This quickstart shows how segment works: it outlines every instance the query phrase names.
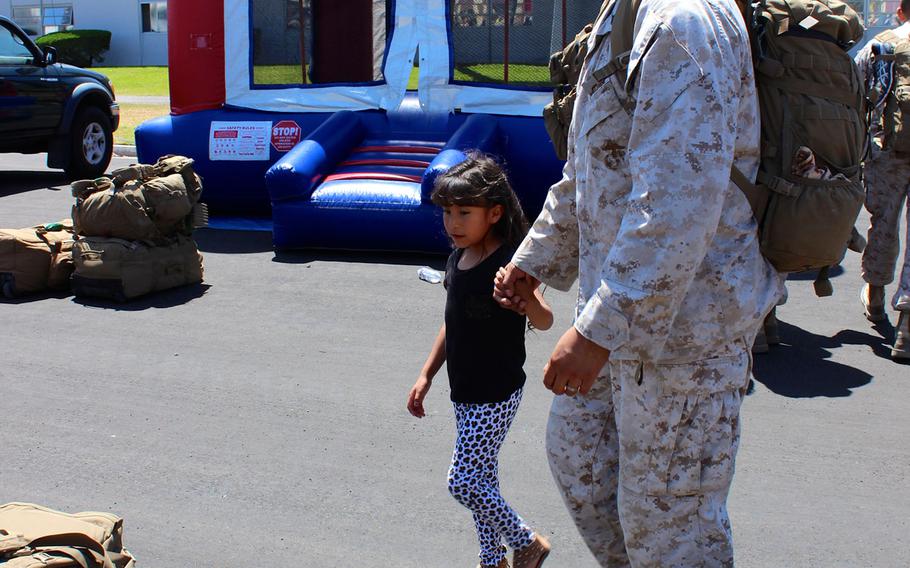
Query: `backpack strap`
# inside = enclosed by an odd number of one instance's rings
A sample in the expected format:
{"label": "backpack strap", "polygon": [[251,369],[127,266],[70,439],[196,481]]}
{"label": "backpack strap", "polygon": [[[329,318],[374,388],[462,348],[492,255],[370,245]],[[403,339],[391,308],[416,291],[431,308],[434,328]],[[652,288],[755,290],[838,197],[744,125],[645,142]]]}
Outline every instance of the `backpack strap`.
{"label": "backpack strap", "polygon": [[615,74],[626,71],[629,66],[634,38],[634,27],[641,0],[612,0],[602,4],[601,15],[612,7],[613,11],[612,17],[613,21],[610,37],[611,60],[608,64],[594,71],[593,76],[598,82],[602,82]]}

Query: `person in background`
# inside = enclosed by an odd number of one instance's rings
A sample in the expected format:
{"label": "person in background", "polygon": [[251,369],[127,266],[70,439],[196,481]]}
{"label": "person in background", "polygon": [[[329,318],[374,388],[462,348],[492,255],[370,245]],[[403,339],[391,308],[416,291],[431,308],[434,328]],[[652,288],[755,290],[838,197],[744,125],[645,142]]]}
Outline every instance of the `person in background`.
{"label": "person in background", "polygon": [[[906,235],[910,241],[910,203],[908,196],[910,185],[910,117],[902,116],[910,101],[910,0],[902,0],[896,12],[898,27],[879,34],[858,53],[855,60],[866,82],[867,93],[874,106],[870,129],[872,142],[871,155],[865,166],[866,194],[865,205],[872,217],[862,261],[862,277],[865,282],[860,297],[867,318],[874,323],[887,319],[885,307],[885,287],[893,282],[900,249],[899,227],[902,209],[908,204]],[[891,355],[894,360],[910,361],[910,247],[906,247],[899,282],[890,304],[899,313]]]}

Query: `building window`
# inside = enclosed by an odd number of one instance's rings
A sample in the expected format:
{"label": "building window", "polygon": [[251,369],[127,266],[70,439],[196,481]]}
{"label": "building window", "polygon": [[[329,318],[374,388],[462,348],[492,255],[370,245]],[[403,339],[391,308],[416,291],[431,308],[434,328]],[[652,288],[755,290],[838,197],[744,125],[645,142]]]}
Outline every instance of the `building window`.
{"label": "building window", "polygon": [[53,32],[66,30],[73,27],[73,8],[71,4],[59,4],[47,2],[43,5],[12,6],[12,17],[29,36],[38,36]]}
{"label": "building window", "polygon": [[158,1],[156,2],[145,2],[141,3],[142,27],[142,32],[148,32],[167,33],[167,1]]}
{"label": "building window", "polygon": [[40,7],[36,6],[17,6],[12,8],[12,18],[28,35],[33,36],[42,35],[41,28],[41,22]]}
{"label": "building window", "polygon": [[73,23],[73,11],[72,6],[47,6],[44,8],[43,23],[43,30],[45,34],[57,31],[63,31],[72,27]]}

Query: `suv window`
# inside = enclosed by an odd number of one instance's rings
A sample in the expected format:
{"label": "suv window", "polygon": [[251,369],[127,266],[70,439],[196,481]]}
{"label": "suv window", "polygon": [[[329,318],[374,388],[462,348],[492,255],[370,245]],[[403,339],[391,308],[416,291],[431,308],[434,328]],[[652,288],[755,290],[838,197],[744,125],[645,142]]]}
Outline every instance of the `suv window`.
{"label": "suv window", "polygon": [[33,63],[34,57],[30,50],[22,43],[21,39],[4,26],[0,26],[0,64],[9,65],[27,65]]}

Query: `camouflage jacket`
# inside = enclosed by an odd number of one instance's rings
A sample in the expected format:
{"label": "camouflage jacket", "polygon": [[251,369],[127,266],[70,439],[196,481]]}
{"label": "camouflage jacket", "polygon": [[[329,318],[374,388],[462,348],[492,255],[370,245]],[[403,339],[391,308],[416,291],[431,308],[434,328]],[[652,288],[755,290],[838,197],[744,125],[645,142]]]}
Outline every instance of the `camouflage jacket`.
{"label": "camouflage jacket", "polygon": [[[512,260],[522,269],[554,288],[566,291],[578,276],[579,288],[575,327],[586,337],[613,352],[612,358],[684,363],[714,356],[737,339],[752,338],[764,316],[782,294],[782,280],[759,253],[755,221],[743,193],[729,180],[733,162],[749,176],[757,174],[759,150],[759,114],[747,32],[733,0],[643,0],[638,16],[628,73],[597,81],[593,73],[611,61],[610,40],[593,42],[578,82],[578,97],[569,134],[569,154],[562,179],[550,188],[544,208]],[[608,36],[613,22],[610,11],[595,22],[598,36]]]}

